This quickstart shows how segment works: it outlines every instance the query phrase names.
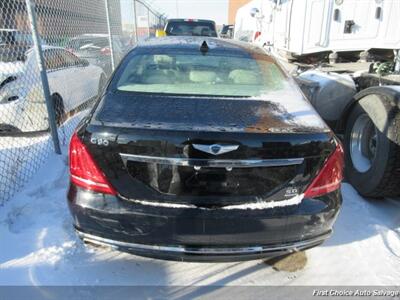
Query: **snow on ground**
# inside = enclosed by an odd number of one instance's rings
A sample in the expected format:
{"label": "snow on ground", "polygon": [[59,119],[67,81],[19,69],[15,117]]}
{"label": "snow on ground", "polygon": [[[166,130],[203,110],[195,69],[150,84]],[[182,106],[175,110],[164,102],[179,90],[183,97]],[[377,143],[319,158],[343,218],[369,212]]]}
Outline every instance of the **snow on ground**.
{"label": "snow on ground", "polygon": [[0,174],[7,174],[7,176],[0,175],[0,205],[7,201],[15,192],[21,189],[21,185],[27,182],[35,172],[45,161],[51,150],[50,138],[48,134],[35,137],[0,137]]}
{"label": "snow on ground", "polygon": [[[26,136],[6,137],[2,136],[0,139],[0,206],[7,201],[29,181],[39,168],[45,163],[48,156],[53,150],[53,144],[51,138],[50,133],[45,133],[35,136]],[[69,137],[81,118],[87,114],[89,110],[85,110],[78,113],[62,125],[59,129],[59,138],[62,145],[67,145]]]}
{"label": "snow on ground", "polygon": [[336,224],[334,236],[321,246],[307,251],[308,263],[304,269],[295,273],[277,272],[260,260],[256,261],[235,263],[193,263],[171,262],[144,258],[107,249],[89,249],[84,247],[73,231],[71,218],[66,203],[66,188],[68,183],[67,160],[66,156],[50,155],[48,161],[22,192],[17,195],[0,208],[0,285],[170,285],[312,285],[394,285],[400,283],[400,201],[393,200],[375,201],[362,199],[351,186],[343,184],[344,205]]}

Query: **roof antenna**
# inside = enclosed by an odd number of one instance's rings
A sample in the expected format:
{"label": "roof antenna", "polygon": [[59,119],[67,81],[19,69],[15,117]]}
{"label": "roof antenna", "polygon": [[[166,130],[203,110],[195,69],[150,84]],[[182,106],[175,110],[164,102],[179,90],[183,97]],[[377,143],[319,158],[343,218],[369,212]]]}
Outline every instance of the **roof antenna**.
{"label": "roof antenna", "polygon": [[202,46],[201,44],[200,51],[203,53],[201,54],[206,54],[208,52],[209,48],[209,47],[206,41],[203,41]]}

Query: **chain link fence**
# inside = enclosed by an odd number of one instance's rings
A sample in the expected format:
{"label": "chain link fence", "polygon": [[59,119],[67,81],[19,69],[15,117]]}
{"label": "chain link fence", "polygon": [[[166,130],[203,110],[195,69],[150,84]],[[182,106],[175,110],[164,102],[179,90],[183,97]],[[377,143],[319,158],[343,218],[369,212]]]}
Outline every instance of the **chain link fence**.
{"label": "chain link fence", "polygon": [[165,18],[144,1],[136,0],[8,0],[0,2],[0,206],[9,199],[31,178],[53,150],[68,143],[69,137],[80,119],[89,111],[114,68],[128,51],[138,42],[148,37],[154,36],[156,29],[164,27]]}

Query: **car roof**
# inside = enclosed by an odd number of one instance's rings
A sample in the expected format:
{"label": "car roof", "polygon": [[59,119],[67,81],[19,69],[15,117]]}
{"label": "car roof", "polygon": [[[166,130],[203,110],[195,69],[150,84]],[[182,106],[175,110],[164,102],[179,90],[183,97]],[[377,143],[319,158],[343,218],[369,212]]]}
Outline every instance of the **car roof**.
{"label": "car roof", "polygon": [[198,36],[166,36],[168,37],[155,38],[151,38],[139,43],[135,49],[143,49],[148,52],[149,48],[154,49],[171,50],[194,51],[198,51],[203,43],[206,42],[211,51],[215,53],[228,53],[240,55],[263,55],[269,57],[265,50],[252,44],[233,40],[222,39],[210,37]]}
{"label": "car roof", "polygon": [[[65,49],[65,48],[57,46],[46,45],[42,45],[42,50],[58,50],[69,51]],[[31,52],[33,49],[33,47],[32,47],[28,49],[27,52]]]}
{"label": "car roof", "polygon": [[189,18],[176,18],[172,19],[168,19],[167,22],[167,23],[172,22],[183,22],[181,21],[186,22],[206,22],[215,23],[215,21],[207,19],[203,19]]}
{"label": "car roof", "polygon": [[72,38],[73,39],[78,39],[95,38],[106,38],[110,37],[106,34],[81,34],[83,35],[79,35]]}

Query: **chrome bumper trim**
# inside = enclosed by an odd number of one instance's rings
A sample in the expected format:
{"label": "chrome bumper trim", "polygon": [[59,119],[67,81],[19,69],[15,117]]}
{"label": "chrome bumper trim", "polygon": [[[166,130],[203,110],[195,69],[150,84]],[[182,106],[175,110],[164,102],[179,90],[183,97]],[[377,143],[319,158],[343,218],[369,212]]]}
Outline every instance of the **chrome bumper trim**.
{"label": "chrome bumper trim", "polygon": [[325,234],[312,239],[292,243],[282,244],[278,246],[255,246],[249,247],[227,248],[211,248],[207,247],[197,248],[192,248],[180,246],[169,246],[149,245],[133,243],[130,243],[108,239],[85,233],[77,230],[78,234],[83,241],[95,244],[101,246],[108,246],[116,249],[121,248],[129,248],[133,250],[146,250],[162,252],[168,252],[184,254],[211,255],[239,255],[263,253],[284,251],[293,252],[315,245],[320,244],[330,236],[332,232],[331,231]]}
{"label": "chrome bumper trim", "polygon": [[304,162],[304,158],[282,159],[259,159],[237,160],[208,159],[182,158],[161,157],[140,155],[120,153],[120,155],[126,167],[128,161],[143,162],[149,163],[164,164],[182,166],[204,167],[227,168],[241,168],[264,167],[287,166],[295,165],[299,165]]}

